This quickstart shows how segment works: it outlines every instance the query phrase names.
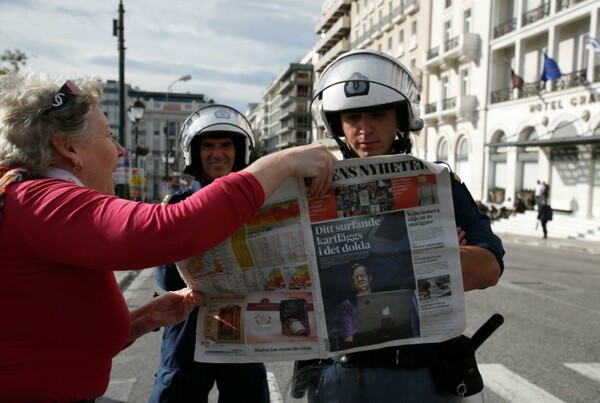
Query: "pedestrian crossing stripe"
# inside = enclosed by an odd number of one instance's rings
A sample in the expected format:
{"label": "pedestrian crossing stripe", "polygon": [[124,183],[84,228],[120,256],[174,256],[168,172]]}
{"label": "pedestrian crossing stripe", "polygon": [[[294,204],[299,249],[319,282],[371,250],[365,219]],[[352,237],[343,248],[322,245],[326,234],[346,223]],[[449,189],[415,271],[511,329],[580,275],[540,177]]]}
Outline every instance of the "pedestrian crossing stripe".
{"label": "pedestrian crossing stripe", "polygon": [[270,403],[284,403],[283,397],[281,393],[274,373],[270,371],[267,371],[267,378],[270,397]]}
{"label": "pedestrian crossing stripe", "polygon": [[564,365],[569,368],[581,374],[582,375],[592,379],[600,383],[600,363],[565,363]]}
{"label": "pedestrian crossing stripe", "polygon": [[507,401],[512,402],[533,402],[556,403],[562,403],[563,401],[550,394],[541,388],[537,386],[511,371],[502,364],[477,364],[483,379],[484,384],[484,388],[493,392]]}

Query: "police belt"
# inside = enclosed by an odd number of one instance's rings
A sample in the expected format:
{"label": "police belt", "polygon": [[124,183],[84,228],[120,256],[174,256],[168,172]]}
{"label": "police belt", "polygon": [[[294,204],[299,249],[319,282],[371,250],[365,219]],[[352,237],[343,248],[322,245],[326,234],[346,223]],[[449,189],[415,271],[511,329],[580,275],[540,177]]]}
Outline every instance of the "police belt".
{"label": "police belt", "polygon": [[431,367],[435,360],[435,345],[431,344],[414,345],[391,347],[342,355],[336,358],[344,367],[378,367],[392,369],[406,369],[413,370]]}

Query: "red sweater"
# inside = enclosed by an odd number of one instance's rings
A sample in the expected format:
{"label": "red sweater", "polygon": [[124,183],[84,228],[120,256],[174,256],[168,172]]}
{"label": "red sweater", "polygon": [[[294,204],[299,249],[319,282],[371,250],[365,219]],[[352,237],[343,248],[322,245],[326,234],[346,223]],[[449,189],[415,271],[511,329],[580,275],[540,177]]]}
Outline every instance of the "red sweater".
{"label": "red sweater", "polygon": [[0,222],[0,401],[70,401],[101,396],[105,391],[109,381],[112,358],[124,348],[130,327],[129,311],[112,271],[147,268],[179,260],[201,253],[223,241],[245,222],[264,203],[264,193],[259,183],[251,174],[240,172],[223,177],[180,203],[168,205],[138,203],[100,194],[96,191],[57,179],[31,180],[11,185],[7,192]]}

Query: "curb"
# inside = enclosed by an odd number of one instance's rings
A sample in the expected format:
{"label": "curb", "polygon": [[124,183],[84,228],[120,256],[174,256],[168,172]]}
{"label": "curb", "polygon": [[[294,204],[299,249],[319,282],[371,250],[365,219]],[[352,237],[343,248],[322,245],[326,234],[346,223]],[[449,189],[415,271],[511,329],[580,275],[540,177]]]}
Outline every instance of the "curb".
{"label": "curb", "polygon": [[497,234],[501,239],[503,243],[524,244],[532,246],[536,246],[554,249],[561,249],[591,254],[596,255],[600,255],[600,242],[575,240],[555,239],[547,238],[549,239],[539,239],[532,237],[523,236],[507,233],[500,233],[502,234]]}
{"label": "curb", "polygon": [[139,274],[141,270],[134,270],[130,271],[125,271],[115,272],[115,275],[117,278],[118,285],[122,292],[129,287],[129,286],[133,281]]}

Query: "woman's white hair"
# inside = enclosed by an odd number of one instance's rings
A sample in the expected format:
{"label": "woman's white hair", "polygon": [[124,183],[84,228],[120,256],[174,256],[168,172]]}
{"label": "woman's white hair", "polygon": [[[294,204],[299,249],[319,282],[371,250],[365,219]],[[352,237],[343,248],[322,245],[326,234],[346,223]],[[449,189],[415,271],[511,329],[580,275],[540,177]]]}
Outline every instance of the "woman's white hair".
{"label": "woman's white hair", "polygon": [[54,79],[47,75],[29,71],[22,74],[12,73],[0,76],[0,166],[12,168],[25,168],[33,175],[42,174],[54,165],[55,155],[52,140],[53,136],[79,137],[84,135],[92,106],[99,104],[102,96],[102,83],[97,77],[89,77],[77,81],[78,90],[75,95],[60,108],[52,108],[52,103],[64,80]]}

